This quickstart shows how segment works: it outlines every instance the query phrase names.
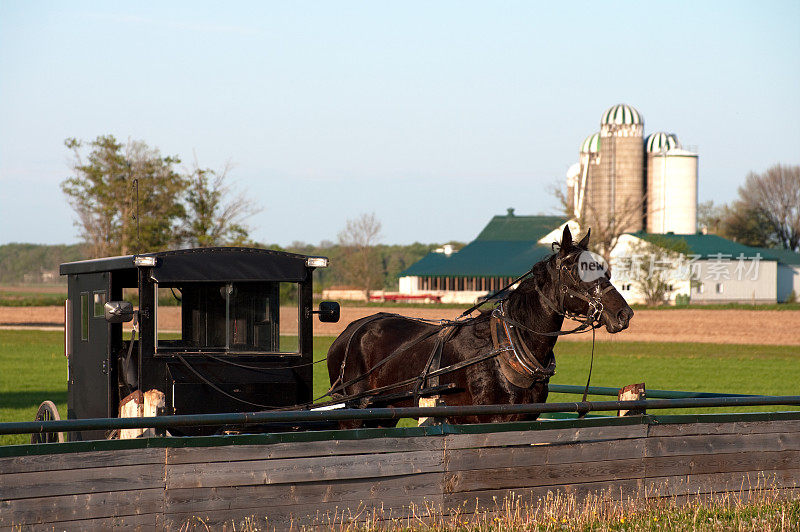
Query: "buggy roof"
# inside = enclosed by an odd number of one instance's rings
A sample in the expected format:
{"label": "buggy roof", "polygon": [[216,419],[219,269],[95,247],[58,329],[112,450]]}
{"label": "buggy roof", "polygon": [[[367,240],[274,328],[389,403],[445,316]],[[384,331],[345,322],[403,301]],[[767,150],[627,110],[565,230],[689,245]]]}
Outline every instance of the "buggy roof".
{"label": "buggy roof", "polygon": [[156,266],[140,266],[151,270],[150,277],[158,283],[183,282],[242,281],[273,281],[300,282],[307,279],[309,272],[306,262],[308,256],[280,251],[254,248],[228,247],[215,247],[178,250],[95,259],[60,264],[60,275],[94,273],[117,271],[135,271],[138,267],[134,262],[135,257],[156,257]]}

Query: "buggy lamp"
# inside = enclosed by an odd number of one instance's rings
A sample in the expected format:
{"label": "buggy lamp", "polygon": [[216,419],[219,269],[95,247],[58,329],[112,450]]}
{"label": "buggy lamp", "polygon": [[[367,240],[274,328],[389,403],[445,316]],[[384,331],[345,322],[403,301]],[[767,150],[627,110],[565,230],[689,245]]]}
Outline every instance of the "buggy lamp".
{"label": "buggy lamp", "polygon": [[306,262],[306,266],[308,267],[323,268],[327,267],[329,262],[328,258],[324,257],[307,257]]}
{"label": "buggy lamp", "polygon": [[156,266],[157,258],[152,256],[134,256],[134,264],[139,267],[152,267]]}

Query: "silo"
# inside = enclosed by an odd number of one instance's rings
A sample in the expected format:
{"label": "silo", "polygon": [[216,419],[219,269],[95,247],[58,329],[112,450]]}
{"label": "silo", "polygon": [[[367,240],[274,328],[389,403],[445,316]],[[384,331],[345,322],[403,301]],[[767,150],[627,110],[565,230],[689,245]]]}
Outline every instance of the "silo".
{"label": "silo", "polygon": [[666,159],[660,159],[659,167],[654,169],[654,155],[681,147],[675,133],[655,132],[645,138],[646,176],[646,212],[645,223],[647,232],[663,233],[662,229],[664,222],[663,212],[666,195],[665,191],[666,181],[664,177],[664,165]]}
{"label": "silo", "polygon": [[600,132],[599,165],[596,177],[590,181],[588,204],[596,224],[609,225],[613,220],[616,230],[625,232],[642,230],[643,226],[644,207],[643,203],[644,187],[643,118],[637,110],[625,104],[618,104],[605,111],[601,117]]}
{"label": "silo", "polygon": [[566,174],[567,188],[567,193],[566,198],[568,212],[575,213],[577,209],[578,199],[578,186],[580,174],[580,163],[573,163],[568,169]]}
{"label": "silo", "polygon": [[585,215],[584,209],[587,197],[590,193],[589,188],[599,163],[600,134],[598,132],[587,137],[581,145],[579,161],[579,175],[576,182],[575,199],[575,217],[580,218]]}
{"label": "silo", "polygon": [[649,136],[646,144],[647,156],[647,231],[651,233],[661,233],[692,234],[696,232],[697,208],[698,154],[681,148],[674,134],[657,133]]}

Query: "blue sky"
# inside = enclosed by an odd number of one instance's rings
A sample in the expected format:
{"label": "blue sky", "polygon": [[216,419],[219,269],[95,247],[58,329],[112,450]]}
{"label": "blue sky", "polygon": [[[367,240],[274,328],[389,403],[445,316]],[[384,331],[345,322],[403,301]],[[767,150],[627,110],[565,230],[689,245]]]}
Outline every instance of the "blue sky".
{"label": "blue sky", "polygon": [[548,190],[577,158],[581,141],[596,130],[603,110],[621,101],[636,107],[645,117],[645,133],[668,130],[700,152],[699,200],[730,201],[750,170],[760,171],[775,163],[800,164],[800,2],[394,2],[4,2],[0,3],[0,242],[71,243],[78,239],[74,216],[58,186],[69,174],[70,155],[62,143],[68,137],[91,139],[102,134],[142,140],[190,163],[195,153],[201,166],[219,168],[232,162],[231,181],[264,209],[250,220],[253,238],[264,243],[334,240],[347,219],[372,211],[383,222],[383,243],[470,241],[493,215],[514,207],[519,214],[554,213],[558,206]]}

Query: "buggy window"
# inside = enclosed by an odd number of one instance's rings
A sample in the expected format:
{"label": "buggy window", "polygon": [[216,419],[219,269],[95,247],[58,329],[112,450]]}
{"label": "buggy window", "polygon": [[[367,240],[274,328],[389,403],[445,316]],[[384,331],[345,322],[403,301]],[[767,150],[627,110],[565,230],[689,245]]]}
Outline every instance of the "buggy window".
{"label": "buggy window", "polygon": [[104,306],[106,302],[106,291],[95,291],[93,294],[93,317],[104,317]]}
{"label": "buggy window", "polygon": [[89,332],[89,318],[90,314],[89,303],[89,293],[80,293],[80,310],[81,332],[81,340],[85,341],[88,340]]}
{"label": "buggy window", "polygon": [[[293,321],[295,331],[298,317],[298,311],[296,295],[298,287],[296,283],[263,282],[259,283],[188,283],[181,285],[157,286],[157,349],[162,350],[177,350],[189,352],[200,350],[227,352],[296,352],[296,342],[281,340],[281,318],[286,322],[284,326],[290,329]],[[293,303],[289,301],[288,294],[294,294]],[[284,307],[284,315],[280,316],[282,303]]]}

